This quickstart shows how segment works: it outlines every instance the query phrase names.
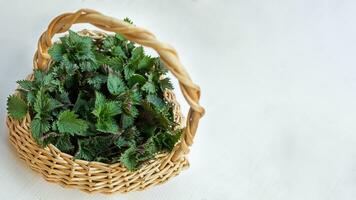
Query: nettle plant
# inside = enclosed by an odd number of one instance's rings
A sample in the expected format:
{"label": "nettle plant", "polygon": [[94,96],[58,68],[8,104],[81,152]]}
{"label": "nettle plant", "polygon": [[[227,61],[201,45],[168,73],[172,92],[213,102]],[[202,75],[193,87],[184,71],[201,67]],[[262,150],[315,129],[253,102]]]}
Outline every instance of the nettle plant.
{"label": "nettle plant", "polygon": [[7,104],[8,115],[14,119],[22,120],[28,112],[32,120],[30,124],[32,135],[37,144],[43,147],[51,143],[63,152],[73,155],[77,159],[110,163],[120,162],[130,170],[136,170],[142,162],[152,159],[155,154],[166,151],[171,151],[175,144],[179,139],[182,131],[173,120],[173,104],[168,102],[164,98],[164,91],[173,89],[170,79],[166,76],[167,70],[159,57],[152,57],[145,54],[143,47],[129,41],[119,34],[106,36],[102,39],[95,39],[69,31],[69,35],[60,38],[59,42],[54,44],[48,51],[52,59],[47,70],[34,70],[32,79],[17,81],[19,87],[16,94],[9,96]]}

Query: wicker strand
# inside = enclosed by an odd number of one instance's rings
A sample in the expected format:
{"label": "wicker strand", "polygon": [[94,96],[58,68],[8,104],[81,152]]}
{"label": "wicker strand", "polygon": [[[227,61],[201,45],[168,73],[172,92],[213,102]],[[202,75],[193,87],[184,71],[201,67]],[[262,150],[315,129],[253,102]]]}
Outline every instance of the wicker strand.
{"label": "wicker strand", "polygon": [[182,135],[181,141],[178,146],[174,149],[174,154],[171,159],[175,161],[181,158],[181,156],[189,152],[189,146],[191,146],[198,126],[199,120],[204,114],[204,108],[199,104],[200,94],[200,87],[194,84],[189,75],[180,62],[178,55],[174,48],[157,40],[154,34],[145,29],[138,27],[117,19],[106,16],[96,11],[88,9],[82,9],[72,13],[65,13],[53,19],[46,31],[41,36],[38,43],[38,48],[34,56],[34,67],[37,68],[43,69],[47,68],[50,57],[48,54],[48,50],[52,45],[52,39],[55,34],[66,32],[73,24],[82,23],[89,23],[103,30],[122,34],[124,36],[129,40],[156,50],[162,60],[170,71],[178,80],[182,93],[190,107],[186,122],[186,126]]}

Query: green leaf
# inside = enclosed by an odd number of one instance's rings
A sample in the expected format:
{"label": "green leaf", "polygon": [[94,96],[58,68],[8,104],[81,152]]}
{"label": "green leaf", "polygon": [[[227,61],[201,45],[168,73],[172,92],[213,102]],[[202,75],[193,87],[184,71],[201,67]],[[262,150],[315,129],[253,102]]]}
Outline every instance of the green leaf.
{"label": "green leaf", "polygon": [[106,120],[98,120],[98,123],[97,121],[96,126],[97,130],[102,132],[115,134],[119,134],[119,128],[116,122],[111,118],[107,118]]}
{"label": "green leaf", "polygon": [[64,134],[59,137],[58,138],[55,144],[56,147],[63,152],[68,153],[69,153],[73,152],[75,148],[74,144],[72,144],[70,137],[70,135],[68,134]]}
{"label": "green leaf", "polygon": [[137,167],[138,164],[136,154],[137,156],[137,150],[136,146],[133,145],[129,148],[121,155],[120,160],[125,167],[130,171],[134,171]]}
{"label": "green leaf", "polygon": [[34,109],[36,113],[36,116],[41,119],[47,119],[51,118],[50,113],[52,110],[57,108],[61,106],[61,103],[58,101],[51,98],[46,94],[44,89],[42,88],[39,89],[41,90],[38,90],[34,104]]}
{"label": "green leaf", "polygon": [[126,59],[127,57],[125,53],[120,46],[116,46],[112,51],[112,53],[114,56],[118,56]]}
{"label": "green leaf", "polygon": [[122,71],[122,70],[124,67],[124,62],[122,58],[120,57],[113,57],[111,58],[106,58],[102,63],[103,65],[107,65],[115,71],[117,72]]}
{"label": "green leaf", "polygon": [[109,74],[107,82],[107,86],[110,93],[114,95],[118,95],[125,91],[125,85],[121,78],[116,75],[113,74]]}
{"label": "green leaf", "polygon": [[22,119],[26,116],[28,109],[27,103],[21,98],[20,97],[15,95],[12,95],[8,97],[7,102],[7,111],[10,117],[11,117],[17,120],[21,120]]}
{"label": "green leaf", "polygon": [[31,122],[30,128],[31,128],[32,137],[36,140],[37,143],[41,144],[41,137],[42,137],[44,133],[48,132],[50,128],[50,125],[48,121],[39,119],[33,119]]}
{"label": "green leaf", "polygon": [[124,21],[130,24],[133,24],[133,21],[127,17],[126,18],[125,16]]}
{"label": "green leaf", "polygon": [[169,78],[165,78],[161,80],[159,80],[159,84],[162,91],[165,91],[167,89],[172,90],[174,89],[172,84]]}
{"label": "green leaf", "polygon": [[37,85],[41,86],[44,81],[45,72],[39,69],[35,69],[34,72],[34,83]]}
{"label": "green leaf", "polygon": [[116,33],[115,36],[116,39],[121,42],[126,41],[126,40],[123,35],[122,35],[118,33]]}
{"label": "green leaf", "polygon": [[26,99],[28,103],[28,104],[32,106],[34,103],[36,99],[36,96],[34,91],[29,91],[29,93],[28,91],[26,95]]}
{"label": "green leaf", "polygon": [[79,63],[79,68],[80,68],[82,72],[92,72],[96,70],[100,67],[96,62],[90,61],[84,61]]}
{"label": "green leaf", "polygon": [[21,88],[25,90],[29,90],[33,89],[33,85],[32,81],[26,80],[21,80],[17,81],[17,82]]}
{"label": "green leaf", "polygon": [[111,160],[112,155],[111,150],[114,146],[115,148],[114,142],[115,140],[113,135],[106,136],[98,135],[100,136],[91,137],[83,139],[79,139],[78,142],[78,146],[79,146],[78,150],[76,154],[76,158],[93,161],[94,160],[106,160]]}
{"label": "green leaf", "polygon": [[52,98],[49,98],[49,103],[48,110],[51,111],[58,108],[62,106],[63,104],[57,100]]}
{"label": "green leaf", "polygon": [[156,92],[156,86],[151,82],[150,81],[146,82],[142,87],[142,90],[148,93],[149,94],[155,94]]}
{"label": "green leaf", "polygon": [[107,101],[103,95],[101,93],[97,92],[96,94],[95,107],[93,111],[92,112],[94,116],[96,116],[97,120],[96,127],[98,131],[109,133],[117,134],[119,130],[119,128],[116,122],[113,118],[115,116],[121,113],[121,105],[119,102],[113,101]]}
{"label": "green leaf", "polygon": [[100,93],[96,93],[98,94],[95,103],[95,107],[92,113],[98,118],[101,119],[107,119],[107,118],[115,116],[121,113],[121,105],[119,102],[115,101],[106,101]]}
{"label": "green leaf", "polygon": [[141,87],[144,83],[145,85],[146,79],[144,78],[145,77],[139,74],[133,74],[129,80],[128,81],[128,86],[131,87],[132,87],[136,84],[140,85]]}
{"label": "green leaf", "polygon": [[129,63],[130,65],[136,67],[134,68],[138,68],[138,66],[137,66],[142,58],[144,57],[144,50],[142,46],[140,46],[133,49],[131,57],[129,61]]}
{"label": "green leaf", "polygon": [[56,43],[54,43],[52,47],[48,50],[48,53],[54,61],[59,62],[62,60],[63,55],[65,52],[65,51],[62,44]]}
{"label": "green leaf", "polygon": [[155,95],[147,95],[147,101],[152,104],[156,107],[160,109],[162,109],[165,105],[165,104],[162,99]]}
{"label": "green leaf", "polygon": [[132,142],[127,140],[123,137],[119,137],[115,142],[115,145],[120,148],[128,147],[132,145]]}
{"label": "green leaf", "polygon": [[124,76],[126,80],[128,80],[135,74],[135,70],[131,68],[130,64],[129,66],[124,67]]}
{"label": "green leaf", "polygon": [[150,69],[154,64],[154,59],[152,59],[152,58],[148,56],[144,56],[138,63],[138,64],[137,68],[140,69]]}
{"label": "green leaf", "polygon": [[59,101],[65,104],[70,104],[71,102],[69,98],[69,95],[67,91],[64,91],[60,93],[57,98]]}
{"label": "green leaf", "polygon": [[105,83],[106,83],[107,79],[107,77],[103,75],[97,75],[95,76],[94,76],[90,78],[87,79],[87,83],[93,87],[94,89],[99,90],[100,90],[101,86]]}
{"label": "green leaf", "polygon": [[77,99],[73,107],[73,111],[80,114],[82,110],[83,112],[84,110],[84,112],[89,110],[89,104],[87,100],[85,100],[85,96],[83,92],[81,90],[78,95]]}
{"label": "green leaf", "polygon": [[66,110],[60,113],[58,118],[57,125],[59,132],[64,133],[68,133],[72,135],[78,135],[85,136],[88,128],[88,126],[87,122],[83,120],[78,118],[78,115],[74,113],[75,112],[68,110]]}
{"label": "green leaf", "polygon": [[123,114],[122,117],[122,127],[125,129],[133,125],[134,121],[134,118],[132,116],[125,114]]}
{"label": "green leaf", "polygon": [[95,93],[96,98],[95,101],[95,108],[98,109],[100,109],[98,108],[105,104],[106,100],[104,95],[101,93],[97,91]]}
{"label": "green leaf", "polygon": [[119,102],[115,101],[110,101],[105,104],[105,111],[108,117],[109,116],[115,116],[121,113],[121,104]]}
{"label": "green leaf", "polygon": [[156,72],[160,74],[160,75],[164,75],[164,74],[168,73],[168,69],[167,68],[160,58],[158,57],[156,58],[155,59],[154,63],[156,71]]}
{"label": "green leaf", "polygon": [[111,36],[107,36],[103,41],[103,48],[105,49],[109,49],[113,48],[116,44],[116,42],[115,38]]}
{"label": "green leaf", "polygon": [[166,131],[166,132],[158,134],[156,137],[156,142],[161,142],[161,147],[164,149],[168,149],[170,152],[174,147],[174,146],[178,141],[181,135],[181,131],[173,133],[168,131]]}
{"label": "green leaf", "polygon": [[129,94],[131,99],[132,106],[133,105],[139,105],[141,103],[142,97],[142,96],[139,90],[135,89],[132,90],[131,89]]}
{"label": "green leaf", "polygon": [[154,78],[154,74],[150,73],[152,74],[148,74],[148,81],[142,86],[142,90],[148,93],[149,94],[155,94],[157,90],[155,85],[153,81],[155,80],[153,80]]}
{"label": "green leaf", "polygon": [[75,158],[80,159],[91,161],[95,159],[95,154],[94,150],[92,150],[89,146],[90,143],[86,140],[78,140],[78,146],[79,146],[78,150],[75,155]]}

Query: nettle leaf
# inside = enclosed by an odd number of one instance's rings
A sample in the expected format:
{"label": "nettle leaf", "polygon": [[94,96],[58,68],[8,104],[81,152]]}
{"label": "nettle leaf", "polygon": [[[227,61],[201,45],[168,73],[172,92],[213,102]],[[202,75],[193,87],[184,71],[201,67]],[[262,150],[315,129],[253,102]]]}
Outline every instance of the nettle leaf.
{"label": "nettle leaf", "polygon": [[114,95],[118,95],[125,91],[125,85],[121,78],[118,76],[113,74],[109,74],[107,82],[107,86],[110,93]]}
{"label": "nettle leaf", "polygon": [[33,108],[36,113],[36,116],[41,119],[51,119],[51,111],[52,111],[57,108],[58,108],[62,105],[59,101],[52,98],[47,94],[43,88],[41,88],[37,93]]}
{"label": "nettle leaf", "polygon": [[112,69],[117,72],[122,71],[124,67],[124,60],[120,57],[114,57],[110,58],[106,58],[102,63],[103,65],[107,65],[108,66]]}
{"label": "nettle leaf", "polygon": [[140,47],[136,47],[132,52],[131,59],[130,57],[129,63],[130,65],[136,67],[134,68],[138,68],[138,66],[137,66],[143,57],[145,57],[144,54],[144,50],[142,46],[138,46]]}
{"label": "nettle leaf", "polygon": [[117,34],[116,32],[115,37],[117,40],[117,41],[122,42],[127,41],[125,37],[124,39],[124,36],[118,33]]}
{"label": "nettle leaf", "polygon": [[151,82],[150,81],[146,82],[142,87],[142,90],[148,93],[149,94],[155,94],[156,92],[156,86]]}
{"label": "nettle leaf", "polygon": [[113,116],[117,115],[121,113],[121,103],[120,103],[116,101],[109,101],[106,103],[105,104],[104,109],[105,107],[105,112],[107,115],[112,117]]}
{"label": "nettle leaf", "polygon": [[154,76],[153,74],[149,74],[148,77],[148,81],[142,86],[142,90],[148,93],[149,94],[155,94],[157,90],[156,85],[155,85],[153,80]]}
{"label": "nettle leaf", "polygon": [[137,68],[140,69],[150,69],[154,64],[155,59],[154,59],[149,56],[144,56],[138,63]]}
{"label": "nettle leaf", "polygon": [[78,118],[78,115],[73,112],[74,111],[67,110],[60,113],[58,118],[57,125],[59,132],[64,133],[68,133],[72,135],[78,135],[85,136],[88,128],[88,126],[87,122],[83,120]]}
{"label": "nettle leaf", "polygon": [[99,90],[100,90],[101,86],[105,83],[106,83],[107,79],[107,77],[103,75],[99,74],[101,75],[97,75],[87,79],[87,83],[93,87],[94,89]]}
{"label": "nettle leaf", "polygon": [[64,92],[60,92],[57,96],[57,99],[61,102],[65,104],[70,104],[71,102],[69,98],[69,93],[66,91],[62,91]]}
{"label": "nettle leaf", "polygon": [[102,132],[115,134],[119,134],[119,127],[116,121],[112,118],[108,118],[105,120],[101,119],[100,118],[96,124],[96,126],[97,130]]}
{"label": "nettle leaf", "polygon": [[7,111],[10,117],[15,118],[13,119],[19,120],[23,119],[26,115],[28,111],[28,107],[26,102],[21,98],[20,97],[15,95],[12,95],[8,97],[7,102]]}
{"label": "nettle leaf", "polygon": [[100,66],[95,62],[91,61],[83,61],[79,63],[79,67],[83,73],[84,72],[86,71],[89,72],[97,70]]}
{"label": "nettle leaf", "polygon": [[44,81],[45,73],[45,72],[39,69],[35,69],[34,72],[34,83],[37,85],[41,86]]}
{"label": "nettle leaf", "polygon": [[129,91],[129,95],[130,101],[132,104],[133,105],[139,105],[141,103],[142,97],[142,96],[139,90],[137,89],[133,89]]}
{"label": "nettle leaf", "polygon": [[63,55],[65,52],[65,50],[62,44],[56,43],[54,43],[50,49],[49,47],[48,53],[54,61],[59,62],[62,60],[63,56]]}
{"label": "nettle leaf", "polygon": [[125,66],[124,69],[124,76],[126,80],[128,80],[135,74],[135,70],[129,65],[127,66]]}
{"label": "nettle leaf", "polygon": [[99,136],[91,137],[83,139],[78,139],[78,144],[79,148],[76,154],[76,158],[88,160],[94,160],[96,161],[100,159],[101,160],[111,160],[110,156],[112,156],[110,151],[114,146],[115,136],[110,135],[106,136],[100,135]]}
{"label": "nettle leaf", "polygon": [[168,73],[168,69],[167,68],[163,62],[158,56],[157,58],[155,58],[154,64],[156,73],[158,73],[160,75],[164,75]]}
{"label": "nettle leaf", "polygon": [[79,67],[79,66],[69,59],[68,55],[64,53],[63,58],[60,65],[61,65],[61,67],[65,69],[66,73],[71,76],[73,76],[75,73],[77,69],[78,71]]}
{"label": "nettle leaf", "polygon": [[122,148],[129,147],[134,144],[133,143],[133,142],[129,140],[128,140],[124,137],[120,137],[114,142],[117,147]]}
{"label": "nettle leaf", "polygon": [[17,81],[17,82],[22,89],[26,90],[30,90],[34,89],[34,86],[32,81],[26,80],[21,80]]}
{"label": "nettle leaf", "polygon": [[125,16],[124,21],[130,24],[133,24],[133,22],[130,18],[126,17]]}
{"label": "nettle leaf", "polygon": [[88,101],[86,99],[85,101],[85,96],[83,92],[81,91],[80,91],[77,97],[77,99],[73,107],[73,111],[79,114],[83,112],[89,111],[90,110]]}
{"label": "nettle leaf", "polygon": [[103,40],[103,48],[106,49],[110,49],[114,47],[115,47],[116,44],[117,46],[115,38],[111,36],[109,36],[107,37]]}
{"label": "nettle leaf", "polygon": [[103,95],[101,93],[97,92],[96,94],[95,107],[93,111],[93,113],[96,117],[101,118],[103,118],[112,117],[121,113],[121,105],[119,102],[115,101],[107,101]]}
{"label": "nettle leaf", "polygon": [[97,92],[96,94],[95,107],[93,111],[92,112],[95,117],[96,115],[97,121],[96,126],[97,130],[104,132],[109,133],[117,134],[119,132],[119,128],[116,121],[115,121],[113,117],[121,113],[121,105],[119,102],[113,101],[107,101],[103,95],[101,93]]}
{"label": "nettle leaf", "polygon": [[133,125],[134,123],[134,117],[130,115],[124,114],[122,116],[122,127],[125,129]]}
{"label": "nettle leaf", "polygon": [[136,146],[133,145],[129,148],[121,155],[120,160],[125,167],[130,171],[134,171],[136,168],[138,164],[137,157],[137,150]]}
{"label": "nettle leaf", "polygon": [[169,78],[165,78],[161,80],[159,80],[159,85],[162,91],[163,91],[167,90],[165,89],[172,90],[174,89],[173,85],[170,80]]}
{"label": "nettle leaf", "polygon": [[58,137],[56,142],[55,145],[57,148],[63,152],[68,153],[72,153],[75,149],[75,145],[71,143],[70,135],[68,134],[62,134],[62,135]]}
{"label": "nettle leaf", "polygon": [[129,87],[133,87],[134,85],[138,85],[143,86],[141,85],[145,84],[146,80],[145,77],[139,74],[133,74],[128,81],[128,85]]}
{"label": "nettle leaf", "polygon": [[99,108],[101,106],[105,104],[106,100],[105,96],[101,93],[97,91],[95,93],[95,98],[96,96],[95,101],[95,108]]}
{"label": "nettle leaf", "polygon": [[26,95],[26,99],[28,103],[28,104],[32,106],[34,103],[36,99],[36,96],[34,91],[28,91]]}
{"label": "nettle leaf", "polygon": [[75,155],[75,158],[80,159],[87,160],[91,161],[95,159],[95,154],[94,150],[91,149],[88,144],[89,144],[89,142],[85,140],[78,140],[78,146],[79,146],[78,150]]}
{"label": "nettle leaf", "polygon": [[167,132],[162,132],[158,134],[154,137],[155,142],[157,147],[162,150],[166,149],[168,150],[172,150],[174,146],[178,141],[181,135],[181,131],[173,133],[169,131],[165,131]]}
{"label": "nettle leaf", "polygon": [[116,46],[112,51],[112,54],[115,56],[121,57],[126,59],[127,57],[125,53],[120,46]]}
{"label": "nettle leaf", "polygon": [[162,99],[155,95],[147,95],[147,97],[146,97],[148,102],[152,104],[158,108],[161,109],[165,106],[165,104]]}
{"label": "nettle leaf", "polygon": [[41,145],[41,137],[42,137],[44,133],[48,132],[50,129],[50,123],[46,120],[44,120],[36,118],[31,121],[31,125],[30,125],[32,136],[35,140],[35,141]]}
{"label": "nettle leaf", "polygon": [[48,109],[51,111],[60,107],[63,105],[61,102],[53,98],[49,98],[49,105]]}

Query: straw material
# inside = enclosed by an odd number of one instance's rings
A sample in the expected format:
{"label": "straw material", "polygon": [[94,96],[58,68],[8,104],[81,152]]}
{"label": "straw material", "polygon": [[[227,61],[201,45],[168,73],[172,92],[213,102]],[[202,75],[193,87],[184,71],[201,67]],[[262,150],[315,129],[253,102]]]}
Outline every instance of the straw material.
{"label": "straw material", "polygon": [[[39,147],[34,141],[31,135],[30,126],[31,119],[29,114],[21,121],[14,120],[8,117],[7,120],[10,136],[10,141],[17,151],[20,157],[34,170],[40,173],[47,181],[57,183],[65,187],[77,188],[86,192],[93,192],[110,193],[119,192],[123,193],[138,190],[142,190],[148,187],[162,183],[179,174],[181,170],[190,166],[185,155],[188,153],[198,126],[199,119],[204,115],[204,109],[199,104],[200,92],[200,88],[194,84],[180,62],[176,51],[168,45],[157,40],[155,36],[150,32],[146,30],[116,19],[104,15],[92,10],[83,9],[73,13],[65,13],[55,18],[50,24],[48,28],[40,37],[37,50],[34,57],[34,68],[45,69],[49,66],[50,58],[47,51],[52,45],[52,37],[57,33],[61,33],[66,32],[74,23],[89,23],[104,30],[119,33],[123,35],[128,39],[144,46],[152,48],[156,50],[167,67],[178,80],[183,95],[190,106],[184,130],[181,139],[175,146],[172,152],[160,154],[153,159],[143,164],[139,170],[132,172],[128,171],[121,163],[109,164],[74,159],[73,156],[67,154],[60,151],[54,146],[50,144],[45,148]],[[166,91],[164,95],[166,100],[174,104],[174,120],[184,128],[184,124],[179,105],[176,101],[173,91]],[[87,35],[95,39],[101,38],[105,36],[104,32],[89,31],[85,30],[79,33]]]}

